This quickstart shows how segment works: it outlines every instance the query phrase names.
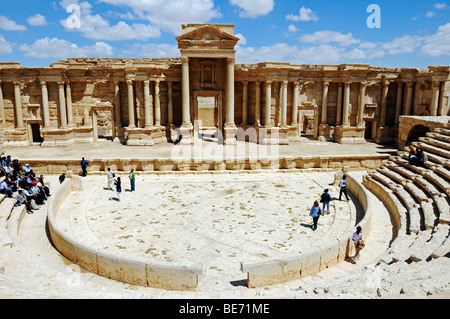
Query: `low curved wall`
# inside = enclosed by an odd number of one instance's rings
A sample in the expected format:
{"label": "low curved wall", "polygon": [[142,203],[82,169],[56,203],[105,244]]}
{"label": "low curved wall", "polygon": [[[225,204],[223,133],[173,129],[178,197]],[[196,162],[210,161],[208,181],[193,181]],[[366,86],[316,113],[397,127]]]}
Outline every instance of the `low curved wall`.
{"label": "low curved wall", "polygon": [[[348,257],[351,249],[353,234],[357,226],[351,227],[345,235],[333,239],[329,239],[317,243],[317,246],[307,251],[285,256],[281,258],[272,259],[258,263],[242,262],[241,267],[242,272],[247,273],[247,284],[249,288],[253,288],[275,284],[297,279],[314,274],[331,266],[343,260]],[[366,189],[350,175],[347,174],[348,190],[358,199],[364,210],[364,216],[358,225],[362,227],[365,237],[369,235],[372,206]]]}
{"label": "low curved wall", "polygon": [[203,269],[196,267],[181,266],[162,264],[153,264],[137,258],[135,259],[127,257],[115,255],[104,251],[99,251],[92,248],[79,241],[71,234],[69,229],[63,229],[58,223],[56,219],[56,215],[60,206],[75,186],[81,189],[81,182],[79,177],[75,176],[65,180],[53,194],[48,204],[48,224],[50,235],[54,245],[60,253],[74,263],[91,272],[126,283],[170,290],[193,290],[197,288],[198,284],[198,276],[203,274]]}

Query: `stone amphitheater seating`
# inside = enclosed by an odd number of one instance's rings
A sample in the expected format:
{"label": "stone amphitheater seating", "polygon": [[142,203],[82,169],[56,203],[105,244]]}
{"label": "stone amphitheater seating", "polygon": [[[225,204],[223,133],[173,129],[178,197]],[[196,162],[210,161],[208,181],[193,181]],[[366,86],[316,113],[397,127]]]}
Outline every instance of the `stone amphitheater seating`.
{"label": "stone amphitheater seating", "polygon": [[427,133],[427,137],[419,138],[419,142],[412,142],[413,146],[423,149],[428,155],[428,162],[422,167],[413,166],[408,163],[408,150],[399,151],[397,156],[391,156],[389,162],[374,171],[370,172],[364,179],[364,185],[383,200],[397,216],[398,236],[384,256],[380,257],[380,262],[384,262],[389,265],[399,261],[410,263],[449,255],[449,248],[448,241],[450,229],[450,130],[437,128]]}

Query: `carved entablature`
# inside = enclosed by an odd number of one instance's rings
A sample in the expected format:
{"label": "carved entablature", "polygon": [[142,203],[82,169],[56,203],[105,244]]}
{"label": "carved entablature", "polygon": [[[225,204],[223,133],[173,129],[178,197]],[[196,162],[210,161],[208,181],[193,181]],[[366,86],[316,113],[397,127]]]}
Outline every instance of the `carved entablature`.
{"label": "carved entablature", "polygon": [[189,24],[187,25],[183,25],[183,34],[176,38],[178,45],[183,56],[190,57],[230,58],[234,58],[235,52],[235,47],[240,39],[234,36],[234,25],[224,25],[220,24],[206,25],[201,25]]}

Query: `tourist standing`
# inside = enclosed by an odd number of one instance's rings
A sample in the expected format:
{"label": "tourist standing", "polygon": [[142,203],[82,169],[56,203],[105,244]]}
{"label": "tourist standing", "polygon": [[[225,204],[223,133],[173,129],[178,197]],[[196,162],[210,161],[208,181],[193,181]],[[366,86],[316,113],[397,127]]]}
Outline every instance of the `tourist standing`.
{"label": "tourist standing", "polygon": [[354,264],[356,263],[359,257],[361,249],[365,247],[364,238],[361,226],[358,226],[356,231],[353,235],[352,237],[352,241],[354,242],[356,252],[352,262]]}
{"label": "tourist standing", "polygon": [[339,200],[341,200],[342,194],[344,194],[348,202],[349,198],[347,192],[347,179],[346,181],[347,176],[345,175],[344,175],[340,182],[340,191]]}
{"label": "tourist standing", "polygon": [[88,164],[87,159],[86,161],[84,157],[83,156],[80,164],[82,169],[83,175],[84,176],[88,175],[87,174],[87,168]]}
{"label": "tourist standing", "polygon": [[325,212],[325,207],[327,208],[326,211],[327,215],[328,214],[330,213],[329,208],[329,204],[331,200],[331,195],[330,197],[329,190],[327,189],[325,189],[323,194],[321,196],[321,200],[319,201],[323,203],[323,207],[322,208],[323,212]]}
{"label": "tourist standing", "polygon": [[321,213],[322,213],[322,209],[320,207],[319,201],[316,200],[311,208],[309,215],[310,216],[313,218],[313,224],[312,228],[314,232],[317,228],[318,221]]}
{"label": "tourist standing", "polygon": [[118,198],[119,203],[121,200],[121,193],[122,189],[121,184],[121,179],[122,178],[118,177],[117,178],[115,181],[116,190]]}
{"label": "tourist standing", "polygon": [[110,168],[107,168],[107,189],[109,190],[113,190],[113,185],[114,181],[115,173],[110,170]]}
{"label": "tourist standing", "polygon": [[135,176],[134,169],[132,168],[129,174],[129,176],[131,187],[131,192],[135,191]]}

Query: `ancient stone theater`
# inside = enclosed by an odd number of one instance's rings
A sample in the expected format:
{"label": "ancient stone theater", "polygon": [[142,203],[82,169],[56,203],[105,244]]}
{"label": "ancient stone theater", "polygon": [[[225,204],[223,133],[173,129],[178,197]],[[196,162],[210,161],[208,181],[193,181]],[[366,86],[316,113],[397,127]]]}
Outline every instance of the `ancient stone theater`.
{"label": "ancient stone theater", "polygon": [[363,64],[325,65],[295,65],[284,63],[235,64],[235,47],[239,40],[234,34],[234,25],[183,25],[182,35],[177,38],[182,58],[152,59],[124,59],[74,58],[54,63],[48,68],[22,68],[18,63],[2,63],[0,67],[0,110],[4,128],[4,145],[21,146],[39,143],[43,146],[63,146],[75,143],[88,143],[101,138],[128,145],[152,145],[165,142],[176,132],[183,143],[191,143],[194,130],[219,129],[225,144],[232,144],[239,138],[238,129],[251,129],[248,139],[253,139],[259,143],[274,143],[287,144],[298,140],[302,134],[312,134],[315,138],[343,143],[362,143],[370,139],[381,143],[395,141],[398,135],[399,117],[403,115],[434,116],[448,115],[449,109],[449,66],[433,66],[426,69],[373,67]]}
{"label": "ancient stone theater", "polygon": [[[366,64],[306,65],[272,62],[237,64],[235,59],[238,40],[231,24],[186,24],[177,39],[181,57],[168,58],[70,58],[43,68],[24,68],[18,63],[0,63],[0,145],[3,158],[10,154],[16,170],[27,167],[46,180],[47,194],[40,192],[40,204],[30,196],[30,207],[18,205],[16,189],[5,191],[3,180],[0,190],[0,297],[5,298],[410,298],[450,298],[450,101],[450,66],[432,66],[425,68],[378,68]],[[122,193],[114,188],[110,170],[122,179]],[[355,230],[361,227],[365,246],[355,245]],[[328,207],[318,201],[325,192],[331,197]],[[324,214],[312,217],[316,204],[324,208]],[[79,166],[82,156],[89,162],[86,171]],[[31,183],[21,187],[36,187]]]}

